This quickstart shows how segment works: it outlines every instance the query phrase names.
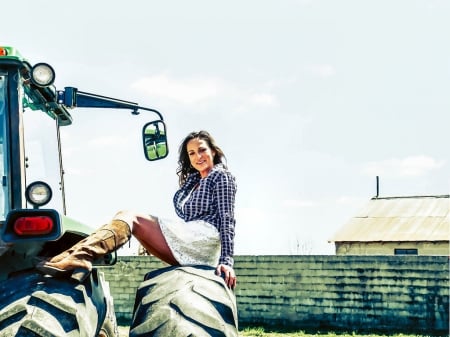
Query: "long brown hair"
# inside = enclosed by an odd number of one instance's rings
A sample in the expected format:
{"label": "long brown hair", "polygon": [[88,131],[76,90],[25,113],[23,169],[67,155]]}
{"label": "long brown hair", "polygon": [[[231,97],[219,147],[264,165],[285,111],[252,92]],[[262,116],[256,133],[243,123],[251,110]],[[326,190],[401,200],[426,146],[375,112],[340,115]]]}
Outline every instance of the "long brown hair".
{"label": "long brown hair", "polygon": [[190,164],[189,156],[187,150],[187,143],[193,139],[200,139],[206,141],[211,150],[215,152],[213,160],[214,165],[221,163],[226,169],[226,159],[224,153],[216,143],[214,139],[207,131],[202,130],[197,132],[192,132],[184,139],[179,148],[179,154],[178,167],[176,172],[179,177],[179,185],[182,186],[185,182],[189,174],[197,172]]}

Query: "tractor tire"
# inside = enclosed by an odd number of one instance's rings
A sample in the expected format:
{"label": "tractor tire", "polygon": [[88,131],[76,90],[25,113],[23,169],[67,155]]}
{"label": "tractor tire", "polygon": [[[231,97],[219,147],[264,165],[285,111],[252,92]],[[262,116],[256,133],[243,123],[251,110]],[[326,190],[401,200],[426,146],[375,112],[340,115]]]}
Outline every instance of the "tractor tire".
{"label": "tractor tire", "polygon": [[223,279],[215,274],[214,268],[202,266],[191,266],[189,267],[168,267],[151,272],[147,274],[137,290],[132,322],[129,335],[131,337],[153,336],[157,337],[214,336],[231,337],[238,336],[238,328],[236,300],[234,293],[226,286]]}
{"label": "tractor tire", "polygon": [[43,275],[31,270],[11,277],[0,283],[0,337],[82,337],[118,337],[118,329],[112,299],[109,293],[109,286],[102,273],[94,269],[88,278],[82,283],[66,278],[55,278]]}

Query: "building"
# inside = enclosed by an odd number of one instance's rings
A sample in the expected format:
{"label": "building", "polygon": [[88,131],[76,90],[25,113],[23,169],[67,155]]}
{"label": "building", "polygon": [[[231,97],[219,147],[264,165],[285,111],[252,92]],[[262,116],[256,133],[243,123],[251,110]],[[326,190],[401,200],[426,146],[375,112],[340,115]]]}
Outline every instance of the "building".
{"label": "building", "polygon": [[346,223],[329,241],[335,243],[336,255],[450,255],[450,195],[437,196],[381,197],[373,197],[363,209]]}

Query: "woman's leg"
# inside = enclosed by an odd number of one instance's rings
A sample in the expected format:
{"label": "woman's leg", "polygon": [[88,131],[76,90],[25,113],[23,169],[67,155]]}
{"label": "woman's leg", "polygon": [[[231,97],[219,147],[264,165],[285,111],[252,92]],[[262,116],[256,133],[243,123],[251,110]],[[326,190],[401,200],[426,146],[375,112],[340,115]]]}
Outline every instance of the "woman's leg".
{"label": "woman's leg", "polygon": [[120,248],[124,244],[129,241],[131,235],[131,231],[129,226],[126,222],[118,220],[114,220],[102,226],[85,238],[74,245],[70,248],[54,257],[49,259],[40,261],[35,267],[42,272],[54,276],[63,275],[75,270],[80,269],[81,271],[76,273],[79,275],[75,277],[81,281],[87,276],[92,268],[92,261]]}
{"label": "woman's leg", "polygon": [[149,215],[136,213],[129,211],[120,211],[114,216],[113,220],[121,220],[129,224],[132,229],[132,233],[145,249],[150,253],[165,262],[171,265],[179,265],[172,253],[166,241],[162,232],[157,218]]}
{"label": "woman's leg", "polygon": [[[123,244],[129,240],[131,233],[135,235],[139,242],[151,253],[165,262],[174,265],[178,264],[166,242],[159,225],[157,218],[128,211],[121,211],[115,215],[111,222],[99,228],[93,233],[67,250],[50,259],[42,261],[35,267],[44,273],[56,276],[65,274],[76,269],[91,270],[93,260],[120,248]],[[89,274],[83,271],[80,275],[80,280]]]}

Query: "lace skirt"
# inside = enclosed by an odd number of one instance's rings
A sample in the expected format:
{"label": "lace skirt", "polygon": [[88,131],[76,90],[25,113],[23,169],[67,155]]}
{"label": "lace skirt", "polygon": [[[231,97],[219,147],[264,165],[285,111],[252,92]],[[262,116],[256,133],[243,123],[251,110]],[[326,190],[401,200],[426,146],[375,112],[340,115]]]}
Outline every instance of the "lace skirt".
{"label": "lace skirt", "polygon": [[175,220],[171,219],[158,218],[161,230],[172,253],[175,258],[180,265],[207,265],[215,268],[218,264],[221,250],[220,236],[218,230],[213,225],[201,220],[186,222],[180,219]]}

